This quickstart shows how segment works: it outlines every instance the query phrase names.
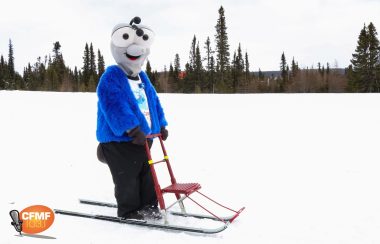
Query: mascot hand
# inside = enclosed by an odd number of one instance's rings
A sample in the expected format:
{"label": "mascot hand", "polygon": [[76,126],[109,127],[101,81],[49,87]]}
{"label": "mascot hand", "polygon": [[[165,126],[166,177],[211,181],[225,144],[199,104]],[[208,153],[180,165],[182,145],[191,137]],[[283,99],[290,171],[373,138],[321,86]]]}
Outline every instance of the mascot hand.
{"label": "mascot hand", "polygon": [[144,132],[141,131],[139,127],[137,127],[133,129],[128,133],[129,138],[130,137],[132,137],[132,143],[138,145],[145,145],[146,140],[146,136]]}
{"label": "mascot hand", "polygon": [[161,127],[161,131],[160,132],[163,140],[165,141],[168,137],[168,131],[165,127]]}

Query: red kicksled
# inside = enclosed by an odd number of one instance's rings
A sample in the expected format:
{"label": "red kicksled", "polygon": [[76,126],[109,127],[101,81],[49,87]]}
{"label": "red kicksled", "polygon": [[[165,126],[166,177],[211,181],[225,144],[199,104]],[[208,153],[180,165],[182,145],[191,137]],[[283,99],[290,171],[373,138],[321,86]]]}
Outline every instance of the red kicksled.
{"label": "red kicksled", "polygon": [[[205,234],[214,234],[225,230],[239,215],[245,208],[244,207],[236,211],[217,202],[199,191],[202,186],[198,183],[178,183],[175,178],[163,141],[161,134],[148,135],[145,145],[146,152],[154,183],[155,190],[164,221],[146,220],[128,219],[114,216],[80,212],[58,209],[54,209],[55,213],[65,215],[92,219],[131,225],[174,231],[180,231]],[[168,214],[184,217],[191,217],[201,219],[208,219],[223,223],[219,227],[213,228],[205,228],[193,226],[188,226],[178,225],[174,223],[169,223],[168,218]],[[201,197],[227,211],[232,212],[231,216],[225,217],[220,217],[195,200],[191,195],[198,193]],[[169,172],[171,183],[171,185],[161,189],[157,176],[155,165],[159,163],[165,163]],[[148,145],[148,139],[155,139],[155,137],[159,139],[164,157],[164,159],[156,162],[152,160],[151,152]],[[196,214],[186,212],[184,204],[184,199],[190,199],[193,203],[209,214]],[[102,206],[106,207],[117,208],[117,204],[83,199],[79,199],[80,203],[90,205]],[[164,195],[169,193],[174,194],[177,200],[173,203],[166,207]],[[169,211],[174,205],[178,204],[182,212]]]}
{"label": "red kicksled", "polygon": [[[164,159],[155,162],[153,161],[150,149],[148,145],[148,140],[146,141],[145,146],[146,151],[154,183],[159,206],[164,216],[165,222],[167,224],[167,218],[166,218],[168,210],[175,205],[179,204],[181,212],[169,212],[172,214],[176,215],[193,217],[200,218],[205,218],[223,222],[226,227],[236,219],[239,215],[245,208],[245,206],[238,210],[234,210],[230,208],[223,205],[204,194],[200,192],[201,186],[199,183],[178,183],[175,178],[163,140],[161,134],[153,134],[146,137],[150,139],[158,138],[160,143],[161,148],[164,156]],[[193,193],[197,193],[205,199],[212,202],[220,207],[232,212],[232,215],[228,217],[222,217],[218,216],[214,213],[205,207],[189,195],[195,194]],[[171,185],[164,188],[161,188],[156,174],[155,165],[159,163],[166,163],[167,169],[170,175]],[[189,199],[210,215],[203,215],[187,213],[183,202],[185,199]],[[177,200],[169,206],[167,208],[164,199],[164,194],[168,193],[174,194]]]}

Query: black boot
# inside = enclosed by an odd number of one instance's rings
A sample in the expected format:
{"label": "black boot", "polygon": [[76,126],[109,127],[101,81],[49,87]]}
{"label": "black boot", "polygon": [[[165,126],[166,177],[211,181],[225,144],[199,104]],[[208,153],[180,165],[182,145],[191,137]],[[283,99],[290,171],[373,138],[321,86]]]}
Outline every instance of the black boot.
{"label": "black boot", "polygon": [[142,214],[138,211],[135,211],[128,213],[121,217],[124,219],[129,219],[144,220],[144,218],[143,214]]}
{"label": "black boot", "polygon": [[162,219],[162,215],[160,209],[155,205],[147,205],[140,210],[138,212],[142,215],[144,219],[149,219],[158,220]]}

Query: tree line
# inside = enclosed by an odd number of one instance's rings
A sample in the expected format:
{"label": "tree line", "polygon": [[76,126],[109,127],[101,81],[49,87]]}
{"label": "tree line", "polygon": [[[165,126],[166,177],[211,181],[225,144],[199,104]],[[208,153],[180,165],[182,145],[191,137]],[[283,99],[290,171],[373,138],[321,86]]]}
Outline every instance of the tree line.
{"label": "tree line", "polygon": [[[252,72],[250,68],[251,63],[248,52],[243,52],[241,42],[231,55],[224,8],[221,6],[218,11],[218,17],[215,27],[214,44],[208,36],[205,41],[201,41],[194,35],[191,41],[188,61],[181,68],[181,59],[178,52],[167,69],[166,65],[162,73],[152,69],[151,63],[147,60],[146,69],[147,73],[158,92],[185,93],[246,93],[301,92],[380,92],[380,46],[376,29],[373,23],[364,26],[359,35],[357,47],[352,55],[351,64],[346,69],[338,69],[338,62],[324,64],[318,63],[316,67],[300,67],[293,56],[290,63],[284,52],[279,56],[279,70],[275,72],[264,72],[259,68],[258,72]],[[0,89],[6,89],[54,91],[92,92],[96,90],[98,81],[105,69],[104,58],[99,49],[95,52],[93,45],[86,43],[84,49],[82,67],[71,69],[65,64],[60,44],[57,40],[53,45],[52,53],[43,58],[39,57],[36,62],[25,67],[22,76],[15,71],[12,41],[9,39],[9,50],[7,59],[0,55]]]}
{"label": "tree line", "polygon": [[6,60],[1,54],[0,59],[0,89],[9,90],[53,91],[86,92],[95,92],[100,77],[105,70],[105,65],[104,58],[99,49],[97,51],[96,55],[92,43],[85,45],[83,59],[83,66],[79,70],[76,66],[72,69],[66,65],[61,50],[61,45],[58,41],[53,44],[52,53],[43,57],[45,58],[38,57],[34,64],[28,63],[24,69],[22,75],[15,71],[14,58],[13,53],[14,53],[12,41],[9,39],[9,46],[8,57]]}
{"label": "tree line", "polygon": [[284,52],[280,55],[279,72],[272,72],[269,76],[259,68],[258,72],[251,72],[248,52],[243,53],[240,42],[231,59],[224,8],[220,7],[218,12],[219,16],[215,28],[215,46],[211,44],[209,36],[204,43],[204,56],[201,58],[200,44],[195,35],[192,40],[189,55],[189,60],[185,65],[183,70],[181,69],[180,58],[178,54],[175,55],[174,60],[169,66],[169,70],[165,69],[160,75],[158,80],[160,92],[199,93],[240,93],[311,92],[379,92],[380,66],[380,47],[375,26],[371,23],[363,28],[359,37],[358,44],[349,67],[340,69],[336,60],[334,64],[327,63],[322,65],[319,61],[316,67],[300,67],[294,56],[289,63]]}

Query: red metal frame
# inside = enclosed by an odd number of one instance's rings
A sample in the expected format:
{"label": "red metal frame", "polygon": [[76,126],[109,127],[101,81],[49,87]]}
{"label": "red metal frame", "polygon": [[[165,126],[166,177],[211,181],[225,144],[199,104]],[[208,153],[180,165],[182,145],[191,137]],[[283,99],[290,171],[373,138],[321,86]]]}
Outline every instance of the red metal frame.
{"label": "red metal frame", "polygon": [[[155,190],[159,204],[161,210],[166,210],[163,194],[168,193],[172,193],[176,195],[177,201],[181,201],[181,194],[183,194],[197,205],[216,218],[222,222],[227,223],[227,222],[210,211],[196,201],[189,195],[196,192],[202,196],[223,208],[235,213],[234,215],[228,222],[232,223],[233,220],[245,209],[244,207],[237,211],[227,207],[217,202],[209,197],[198,191],[201,187],[201,185],[197,183],[177,183],[165,148],[161,134],[153,134],[147,136],[147,139],[151,139],[158,138],[164,155],[164,159],[153,163],[151,152],[148,144],[148,140],[146,141],[145,146],[146,152],[150,166],[151,171],[154,183]],[[161,187],[158,180],[154,165],[162,162],[166,162],[167,167],[171,180],[171,185],[163,189]]]}

